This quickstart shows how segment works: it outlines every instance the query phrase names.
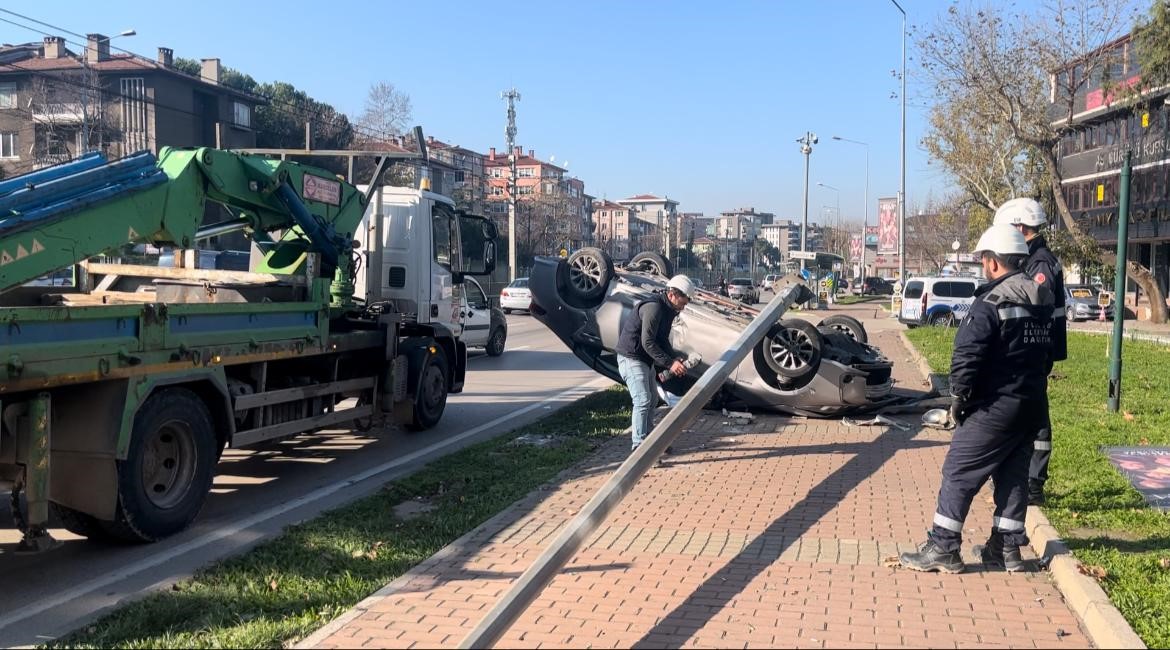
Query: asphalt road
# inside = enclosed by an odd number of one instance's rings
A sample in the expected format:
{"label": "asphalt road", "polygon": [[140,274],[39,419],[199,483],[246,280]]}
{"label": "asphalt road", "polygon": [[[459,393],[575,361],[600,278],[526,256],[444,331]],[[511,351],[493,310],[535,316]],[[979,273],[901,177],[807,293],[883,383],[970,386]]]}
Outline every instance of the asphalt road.
{"label": "asphalt road", "polygon": [[100,545],[78,538],[59,528],[52,531],[62,547],[40,555],[16,555],[14,551],[19,535],[12,527],[6,492],[0,494],[0,647],[40,643],[71,631],[121,601],[170,584],[214,560],[243,551],[291,525],[375,491],[386,481],[411,473],[430,460],[529,423],[611,382],[584,367],[549,331],[526,314],[509,315],[509,331],[505,353],[495,359],[473,350],[464,393],[451,397],[441,423],[428,432],[328,430],[251,450],[225,452],[209,501],[192,529],[156,544],[131,546]]}

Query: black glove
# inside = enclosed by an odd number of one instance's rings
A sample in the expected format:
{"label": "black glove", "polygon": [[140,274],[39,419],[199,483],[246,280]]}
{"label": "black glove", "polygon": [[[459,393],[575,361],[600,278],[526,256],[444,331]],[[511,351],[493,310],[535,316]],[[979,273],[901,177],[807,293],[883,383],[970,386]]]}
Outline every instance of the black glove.
{"label": "black glove", "polygon": [[949,410],[949,417],[954,426],[960,426],[966,418],[968,405],[961,399],[957,397],[954,397]]}

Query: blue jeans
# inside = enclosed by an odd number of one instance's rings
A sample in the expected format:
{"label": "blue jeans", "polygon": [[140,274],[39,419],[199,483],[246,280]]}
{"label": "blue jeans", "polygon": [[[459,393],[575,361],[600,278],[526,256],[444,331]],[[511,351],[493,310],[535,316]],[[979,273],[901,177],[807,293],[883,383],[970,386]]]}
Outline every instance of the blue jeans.
{"label": "blue jeans", "polygon": [[636,449],[652,430],[653,410],[656,400],[655,379],[653,369],[650,365],[639,360],[617,354],[619,372],[632,398],[631,449]]}

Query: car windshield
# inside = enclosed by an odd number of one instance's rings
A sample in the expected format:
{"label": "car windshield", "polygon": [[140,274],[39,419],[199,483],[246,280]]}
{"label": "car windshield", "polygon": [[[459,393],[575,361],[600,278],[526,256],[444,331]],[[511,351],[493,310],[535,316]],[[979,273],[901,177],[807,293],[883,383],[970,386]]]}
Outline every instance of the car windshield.
{"label": "car windshield", "polygon": [[511,282],[508,286],[508,288],[528,288],[528,278],[517,278]]}
{"label": "car windshield", "polygon": [[744,278],[736,278],[731,281],[731,284],[735,285],[748,286],[751,284],[751,280]]}

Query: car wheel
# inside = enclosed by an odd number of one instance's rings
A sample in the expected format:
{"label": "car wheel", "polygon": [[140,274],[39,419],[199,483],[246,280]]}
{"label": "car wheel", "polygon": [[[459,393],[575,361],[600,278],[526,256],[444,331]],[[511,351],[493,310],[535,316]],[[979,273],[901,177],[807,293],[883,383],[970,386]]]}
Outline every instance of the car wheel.
{"label": "car wheel", "polygon": [[509,308],[503,308],[503,312],[507,315],[510,315],[512,312],[513,311]]}
{"label": "car wheel", "polygon": [[626,266],[627,269],[632,270],[650,272],[666,278],[671,278],[674,274],[674,268],[672,263],[662,255],[658,253],[650,251],[647,251],[636,254]]}
{"label": "car wheel", "polygon": [[568,272],[568,279],[566,290],[575,301],[589,308],[596,306],[603,299],[614,273],[613,263],[609,255],[600,249],[592,247],[586,247],[574,252],[567,260]]}
{"label": "car wheel", "polygon": [[1071,306],[1066,308],[1066,320],[1069,322],[1077,322],[1075,315],[1075,310]]}
{"label": "car wheel", "polygon": [[839,314],[830,316],[820,321],[820,326],[829,327],[845,334],[851,338],[861,343],[868,343],[868,338],[867,333],[861,322],[854,318],[846,315]]}
{"label": "car wheel", "polygon": [[954,316],[950,311],[933,314],[929,320],[929,325],[937,327],[948,327],[952,325],[954,321]]}
{"label": "car wheel", "polygon": [[487,355],[494,357],[499,356],[504,352],[506,339],[506,333],[503,327],[497,327],[492,333],[485,348]]}
{"label": "car wheel", "polygon": [[822,336],[814,325],[801,319],[784,319],[770,329],[768,334],[754,352],[757,358],[757,370],[761,360],[765,369],[782,379],[782,387],[789,389],[801,387],[809,382],[819,369],[824,341]]}

